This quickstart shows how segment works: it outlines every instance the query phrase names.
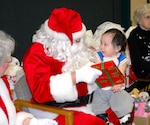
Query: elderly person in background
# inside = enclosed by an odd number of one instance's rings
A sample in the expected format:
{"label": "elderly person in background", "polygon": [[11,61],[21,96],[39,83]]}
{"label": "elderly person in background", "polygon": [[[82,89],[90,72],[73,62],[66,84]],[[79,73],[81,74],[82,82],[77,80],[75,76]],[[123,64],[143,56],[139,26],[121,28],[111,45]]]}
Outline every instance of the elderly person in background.
{"label": "elderly person in background", "polygon": [[150,4],[148,3],[143,5],[142,5],[137,8],[134,13],[134,20],[137,25],[137,27],[133,29],[130,33],[129,37],[128,38],[128,44],[130,52],[131,62],[133,69],[134,72],[138,78],[140,78],[149,79],[150,77]]}
{"label": "elderly person in background", "polygon": [[4,32],[0,30],[0,78],[1,76],[0,81],[0,125],[57,125],[56,121],[54,121],[50,119],[36,119],[32,114],[25,112],[17,112],[16,114],[16,110],[12,100],[9,83],[8,82],[6,77],[4,74],[8,66],[11,61],[11,53],[13,52],[15,44],[15,42],[13,38]]}

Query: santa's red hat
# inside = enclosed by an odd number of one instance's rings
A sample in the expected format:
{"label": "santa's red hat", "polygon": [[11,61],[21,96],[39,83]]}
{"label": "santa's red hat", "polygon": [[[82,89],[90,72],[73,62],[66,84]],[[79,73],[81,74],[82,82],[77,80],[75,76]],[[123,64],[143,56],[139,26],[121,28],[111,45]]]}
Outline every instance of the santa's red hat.
{"label": "santa's red hat", "polygon": [[57,8],[53,10],[49,18],[49,19],[46,20],[44,24],[44,28],[46,32],[50,35],[52,35],[55,39],[62,40],[70,40],[72,45],[74,39],[75,40],[76,40],[80,38],[85,34],[86,28],[84,24],[83,25],[81,17],[79,13],[71,9],[65,8]]}

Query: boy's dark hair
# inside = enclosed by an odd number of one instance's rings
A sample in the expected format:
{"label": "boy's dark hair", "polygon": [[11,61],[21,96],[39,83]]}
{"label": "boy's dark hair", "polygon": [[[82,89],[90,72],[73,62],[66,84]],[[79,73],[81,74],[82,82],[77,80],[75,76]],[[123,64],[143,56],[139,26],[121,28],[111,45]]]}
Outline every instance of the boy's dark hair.
{"label": "boy's dark hair", "polygon": [[113,39],[112,40],[112,44],[115,46],[121,46],[121,50],[119,51],[125,51],[126,43],[126,39],[127,41],[125,34],[120,31],[121,30],[115,29],[111,29],[107,30],[104,34],[107,33],[113,33],[114,35]]}

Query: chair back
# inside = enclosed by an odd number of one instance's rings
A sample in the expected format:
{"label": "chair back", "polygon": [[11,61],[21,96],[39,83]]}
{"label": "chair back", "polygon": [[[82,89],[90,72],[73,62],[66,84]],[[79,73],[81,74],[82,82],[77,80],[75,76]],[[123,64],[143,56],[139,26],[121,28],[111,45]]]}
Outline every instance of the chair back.
{"label": "chair back", "polygon": [[[72,125],[74,124],[73,120],[74,122],[74,115],[72,111],[58,108],[56,107],[50,106],[34,103],[30,103],[29,101],[32,97],[32,95],[28,86],[25,75],[26,74],[22,75],[15,85],[14,87],[14,91],[16,96],[16,98],[14,102],[15,102],[16,107],[19,107],[19,110],[22,106],[22,110],[28,112],[29,112],[35,116],[35,117],[40,118],[48,118],[53,119],[57,117],[58,115],[59,114],[63,116],[65,116],[65,125]],[[26,101],[23,101],[24,100]]]}
{"label": "chair back", "polygon": [[14,87],[15,95],[16,95],[16,99],[19,99],[29,101],[32,96],[30,90],[26,81],[25,75],[22,75],[21,77],[17,82]]}

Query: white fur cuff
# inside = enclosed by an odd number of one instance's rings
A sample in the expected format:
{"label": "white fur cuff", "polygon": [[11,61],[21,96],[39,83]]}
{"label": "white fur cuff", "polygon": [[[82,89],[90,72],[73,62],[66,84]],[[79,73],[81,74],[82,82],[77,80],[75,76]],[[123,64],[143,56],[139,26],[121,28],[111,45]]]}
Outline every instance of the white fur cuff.
{"label": "white fur cuff", "polygon": [[73,84],[72,80],[71,73],[62,73],[64,74],[55,75],[57,76],[52,76],[50,79],[50,86],[51,90],[50,90],[52,94],[54,99],[55,99],[55,101],[59,102],[72,101],[76,100],[78,95],[77,92],[76,86]]}

